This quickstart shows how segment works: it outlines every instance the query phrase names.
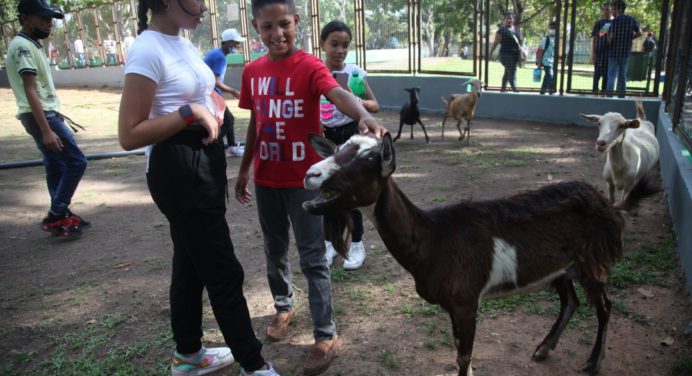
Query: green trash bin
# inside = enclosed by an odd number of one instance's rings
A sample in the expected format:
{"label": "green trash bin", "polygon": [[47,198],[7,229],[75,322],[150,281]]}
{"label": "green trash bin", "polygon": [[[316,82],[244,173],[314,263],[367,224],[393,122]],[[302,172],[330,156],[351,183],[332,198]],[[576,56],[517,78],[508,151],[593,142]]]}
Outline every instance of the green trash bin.
{"label": "green trash bin", "polygon": [[644,52],[632,52],[628,60],[628,63],[626,75],[627,81],[642,81],[646,80],[646,77],[649,60],[650,57],[648,53]]}

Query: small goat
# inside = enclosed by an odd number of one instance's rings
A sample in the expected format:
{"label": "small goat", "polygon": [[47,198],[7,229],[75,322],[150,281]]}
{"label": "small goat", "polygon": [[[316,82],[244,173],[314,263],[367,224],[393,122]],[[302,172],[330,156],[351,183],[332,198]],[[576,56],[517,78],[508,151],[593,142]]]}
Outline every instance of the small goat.
{"label": "small goat", "polygon": [[654,124],[646,120],[646,116],[641,102],[637,100],[636,105],[637,119],[626,119],[619,113],[609,112],[602,116],[579,114],[585,119],[598,124],[599,132],[595,147],[598,152],[607,156],[603,172],[603,177],[608,184],[610,201],[614,202],[615,189],[622,191],[621,201],[637,182],[654,167],[659,157],[659,146],[655,134]]}
{"label": "small goat", "polygon": [[[472,80],[473,91],[463,94],[451,94],[448,101],[442,96],[441,99],[445,106],[445,112],[442,124],[442,138],[444,138],[444,131],[445,123],[448,117],[451,117],[457,120],[456,126],[460,134],[459,141],[462,141],[467,135],[467,146],[470,142],[470,122],[475,113],[477,102],[481,95],[482,82],[476,80]],[[462,120],[466,120],[466,124],[463,133],[460,126]],[[468,83],[467,81],[464,85]]]}
{"label": "small goat", "polygon": [[400,123],[397,136],[394,139],[395,142],[400,136],[404,124],[407,124],[411,126],[411,133],[410,138],[413,139],[413,126],[416,122],[420,124],[424,132],[426,140],[426,143],[431,143],[424,125],[420,119],[420,113],[418,105],[419,101],[419,96],[420,88],[408,88],[403,90],[410,92],[410,101],[404,104],[400,111]]}
{"label": "small goat", "polygon": [[[595,375],[605,354],[605,340],[611,305],[606,290],[608,272],[616,261],[622,257],[624,220],[621,211],[635,207],[640,200],[656,191],[650,179],[643,179],[619,206],[613,206],[591,185],[581,182],[570,182],[548,185],[538,190],[514,195],[504,199],[479,202],[468,202],[427,210],[416,207],[402,192],[391,177],[395,169],[395,153],[390,135],[386,133],[382,141],[363,136],[354,136],[339,148],[329,140],[311,134],[311,143],[317,152],[326,159],[314,165],[307,171],[304,184],[307,189],[320,189],[320,197],[302,204],[309,213],[325,215],[325,233],[333,235],[332,239],[349,238],[349,212],[355,208],[364,208],[391,254],[413,276],[418,294],[431,304],[438,304],[448,312],[452,321],[460,375],[469,375],[478,308],[481,300],[525,292],[549,284],[557,290],[561,304],[560,313],[550,332],[533,353],[533,360],[542,361],[556,345],[562,332],[579,304],[572,280],[580,282],[590,303],[597,308],[598,330],[595,344],[584,370]],[[347,252],[346,239],[334,244],[341,255]]]}

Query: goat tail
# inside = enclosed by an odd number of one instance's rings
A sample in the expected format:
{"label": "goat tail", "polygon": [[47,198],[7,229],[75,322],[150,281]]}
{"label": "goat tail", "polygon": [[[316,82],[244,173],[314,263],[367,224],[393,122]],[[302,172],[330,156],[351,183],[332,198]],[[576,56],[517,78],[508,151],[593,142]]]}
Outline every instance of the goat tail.
{"label": "goat tail", "polygon": [[639,179],[633,187],[626,195],[625,199],[614,205],[614,208],[623,211],[630,211],[636,208],[642,200],[651,196],[662,190],[655,173],[655,169],[652,168],[643,176]]}
{"label": "goat tail", "polygon": [[443,97],[441,97],[441,100],[445,106],[445,107],[448,111],[449,106],[449,102]]}
{"label": "goat tail", "polygon": [[641,120],[646,120],[646,115],[644,109],[643,104],[641,100],[636,100],[635,103],[637,118]]}

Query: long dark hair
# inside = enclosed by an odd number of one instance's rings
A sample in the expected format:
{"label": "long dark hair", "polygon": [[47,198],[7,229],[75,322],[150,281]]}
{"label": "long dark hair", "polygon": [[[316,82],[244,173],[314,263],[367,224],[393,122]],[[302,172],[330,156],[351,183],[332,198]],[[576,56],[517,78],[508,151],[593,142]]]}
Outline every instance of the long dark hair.
{"label": "long dark hair", "polygon": [[322,28],[320,35],[320,40],[324,42],[332,32],[346,32],[352,41],[352,35],[351,30],[348,25],[342,22],[337,20],[331,21]]}
{"label": "long dark hair", "polygon": [[154,13],[158,13],[167,10],[169,6],[165,4],[162,0],[139,0],[138,9],[138,28],[137,33],[138,35],[148,28],[148,18],[147,14],[150,9]]}

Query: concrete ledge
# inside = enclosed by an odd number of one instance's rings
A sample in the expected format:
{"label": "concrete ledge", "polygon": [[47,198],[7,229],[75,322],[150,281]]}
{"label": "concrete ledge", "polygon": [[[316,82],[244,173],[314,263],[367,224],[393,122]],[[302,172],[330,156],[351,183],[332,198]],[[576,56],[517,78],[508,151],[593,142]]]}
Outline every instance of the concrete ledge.
{"label": "concrete ledge", "polygon": [[682,154],[682,148],[677,136],[672,129],[672,122],[669,116],[664,110],[665,104],[661,103],[659,109],[657,132],[660,148],[660,165],[661,175],[667,196],[669,212],[673,222],[677,237],[678,252],[687,283],[688,289],[692,290],[692,230],[692,183],[692,164]]}

